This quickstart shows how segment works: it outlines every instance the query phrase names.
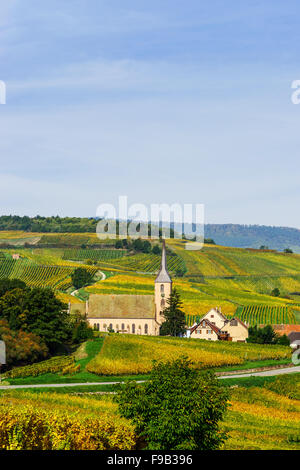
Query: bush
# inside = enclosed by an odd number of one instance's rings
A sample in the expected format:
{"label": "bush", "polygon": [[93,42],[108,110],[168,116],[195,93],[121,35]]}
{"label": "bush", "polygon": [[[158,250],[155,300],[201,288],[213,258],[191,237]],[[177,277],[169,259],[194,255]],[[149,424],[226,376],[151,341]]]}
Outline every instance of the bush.
{"label": "bush", "polygon": [[122,387],[116,398],[122,416],[132,420],[140,437],[145,439],[148,449],[155,450],[207,450],[218,449],[227,436],[219,431],[219,422],[223,417],[227,407],[228,392],[223,389],[218,381],[212,373],[208,372],[201,374],[191,367],[191,363],[185,357],[171,362],[161,363],[155,363],[149,380],[144,384],[137,384],[131,381]]}
{"label": "bush", "polygon": [[66,367],[62,370],[62,375],[73,375],[80,372],[81,367],[80,364],[76,365],[74,364],[72,364]]}
{"label": "bush", "polygon": [[45,361],[22,367],[15,368],[5,373],[4,376],[7,378],[21,378],[33,376],[33,377],[41,375],[48,373],[56,373],[61,371],[68,366],[74,365],[75,360],[74,356],[57,356]]}
{"label": "bush", "polygon": [[108,401],[97,400],[43,393],[39,395],[32,393],[21,392],[17,393],[10,392],[5,396],[0,396],[0,450],[133,450],[136,446],[136,437],[132,424],[125,419],[118,416],[113,404]]}
{"label": "bush", "polygon": [[0,320],[0,338],[6,343],[6,360],[8,366],[12,366],[34,362],[44,359],[48,356],[48,349],[43,340],[38,336],[34,334],[25,332],[21,330],[15,331],[10,329],[6,320]]}

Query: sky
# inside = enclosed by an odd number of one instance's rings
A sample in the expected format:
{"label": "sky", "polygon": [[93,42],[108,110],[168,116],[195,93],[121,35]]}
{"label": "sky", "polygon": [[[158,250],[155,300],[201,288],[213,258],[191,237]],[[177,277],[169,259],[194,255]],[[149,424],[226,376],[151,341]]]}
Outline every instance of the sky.
{"label": "sky", "polygon": [[205,204],[205,223],[236,223],[300,227],[299,213],[300,197],[300,105],[291,103],[292,81],[300,79],[299,45],[300,41],[299,0],[243,0],[185,0],[25,0],[0,0],[0,80],[6,84],[6,104],[0,104],[0,214],[82,216],[95,216],[99,204],[110,203],[118,207],[118,197],[127,195],[129,204]]}

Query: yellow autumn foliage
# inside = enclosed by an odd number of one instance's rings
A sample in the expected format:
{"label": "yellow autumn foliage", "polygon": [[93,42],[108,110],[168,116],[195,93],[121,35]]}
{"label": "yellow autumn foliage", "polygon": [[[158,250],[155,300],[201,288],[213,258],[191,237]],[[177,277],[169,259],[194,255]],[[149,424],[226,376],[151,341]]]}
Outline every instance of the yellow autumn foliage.
{"label": "yellow autumn foliage", "polygon": [[129,421],[117,415],[117,406],[109,401],[43,393],[38,395],[31,392],[15,393],[10,392],[0,398],[0,450],[133,450],[136,445],[136,437],[133,426]]}

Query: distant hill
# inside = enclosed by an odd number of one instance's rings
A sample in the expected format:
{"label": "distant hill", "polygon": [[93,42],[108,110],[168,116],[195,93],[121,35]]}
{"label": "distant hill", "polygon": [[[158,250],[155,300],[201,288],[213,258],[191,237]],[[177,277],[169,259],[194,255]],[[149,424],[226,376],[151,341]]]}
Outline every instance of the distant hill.
{"label": "distant hill", "polygon": [[205,238],[212,238],[216,244],[233,247],[246,248],[259,248],[266,245],[269,249],[282,251],[287,248],[291,249],[296,253],[300,253],[300,230],[295,228],[270,226],[252,225],[226,224],[205,224]]}

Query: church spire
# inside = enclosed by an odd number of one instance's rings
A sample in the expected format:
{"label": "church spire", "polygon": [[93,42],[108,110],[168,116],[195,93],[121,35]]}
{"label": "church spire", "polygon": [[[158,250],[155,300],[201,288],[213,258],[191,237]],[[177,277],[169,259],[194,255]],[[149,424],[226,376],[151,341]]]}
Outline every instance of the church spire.
{"label": "church spire", "polygon": [[172,281],[168,272],[167,267],[166,249],[165,244],[165,240],[163,240],[162,253],[161,263],[160,270],[156,278],[155,283],[172,283]]}

